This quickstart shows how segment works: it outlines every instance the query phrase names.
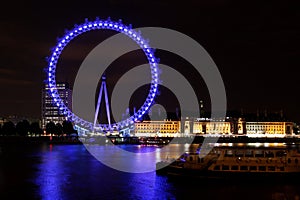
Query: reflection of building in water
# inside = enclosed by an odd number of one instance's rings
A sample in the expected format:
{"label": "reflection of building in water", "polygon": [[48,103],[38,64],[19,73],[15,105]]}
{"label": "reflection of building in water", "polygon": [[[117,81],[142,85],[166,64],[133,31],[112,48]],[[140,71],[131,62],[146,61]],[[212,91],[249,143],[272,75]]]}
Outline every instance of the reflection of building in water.
{"label": "reflection of building in water", "polygon": [[250,134],[292,134],[293,132],[293,123],[291,122],[246,122],[246,127],[248,136]]}
{"label": "reflection of building in water", "polygon": [[137,122],[134,124],[135,128],[134,131],[136,136],[159,136],[163,137],[167,136],[172,137],[179,133],[180,133],[181,124],[180,121],[175,121],[166,120],[162,121],[149,121]]}

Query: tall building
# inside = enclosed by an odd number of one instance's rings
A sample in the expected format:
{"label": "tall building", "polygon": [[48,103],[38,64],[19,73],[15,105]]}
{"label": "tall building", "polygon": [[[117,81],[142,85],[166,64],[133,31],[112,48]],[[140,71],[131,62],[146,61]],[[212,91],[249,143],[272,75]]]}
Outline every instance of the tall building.
{"label": "tall building", "polygon": [[[54,102],[54,101],[51,96],[50,91],[48,84],[45,84],[45,85],[42,91],[42,125],[44,129],[46,125],[46,124],[51,121],[55,123],[55,124],[60,123],[67,119],[59,109]],[[72,103],[72,91],[69,87],[68,83],[62,83],[57,83],[56,88],[61,99],[66,106],[70,109],[71,109]]]}

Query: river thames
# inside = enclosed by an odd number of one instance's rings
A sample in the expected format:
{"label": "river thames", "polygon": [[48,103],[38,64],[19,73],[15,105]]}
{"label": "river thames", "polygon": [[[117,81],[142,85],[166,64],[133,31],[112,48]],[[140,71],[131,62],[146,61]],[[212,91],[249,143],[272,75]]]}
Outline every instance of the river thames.
{"label": "river thames", "polygon": [[[111,168],[101,163],[93,156],[89,152],[84,145],[77,144],[75,145],[51,144],[43,143],[45,144],[23,145],[4,145],[0,146],[0,199],[49,199],[53,200],[64,199],[156,199],[299,199],[300,195],[300,182],[296,181],[289,183],[274,182],[266,183],[241,181],[228,183],[222,181],[186,180],[174,180],[162,175],[158,175],[155,171],[144,173],[134,173],[122,172]],[[162,147],[159,146],[121,145],[117,146],[111,146],[107,148],[121,148],[133,152],[152,152]],[[150,156],[134,161],[129,161],[133,167],[139,167],[143,164],[151,163],[155,166],[156,158]],[[169,147],[176,150],[186,148],[186,145],[173,144]],[[104,147],[95,145],[95,149],[101,154]]]}

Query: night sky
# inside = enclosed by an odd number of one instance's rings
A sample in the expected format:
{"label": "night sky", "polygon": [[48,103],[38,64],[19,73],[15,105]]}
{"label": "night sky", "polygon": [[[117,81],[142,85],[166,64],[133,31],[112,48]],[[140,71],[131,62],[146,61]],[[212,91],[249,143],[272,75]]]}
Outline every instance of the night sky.
{"label": "night sky", "polygon": [[[112,20],[122,19],[124,24],[132,24],[134,28],[152,26],[170,28],[181,32],[193,38],[203,46],[215,62],[223,78],[225,85],[229,110],[238,110],[242,109],[246,112],[256,112],[257,109],[277,112],[282,109],[288,118],[296,122],[300,122],[299,93],[300,89],[299,78],[300,56],[300,13],[296,1],[214,0],[201,1],[197,0],[178,1],[181,2],[154,0],[142,3],[138,0],[121,1],[117,0],[109,1],[82,1],[78,2],[70,1],[35,1],[27,1],[23,3],[13,2],[8,6],[2,5],[0,21],[1,28],[0,35],[1,56],[0,71],[0,116],[15,115],[39,118],[41,114],[41,91],[45,77],[43,69],[47,66],[46,57],[50,56],[51,50],[55,45],[58,38],[63,36],[66,29],[72,29],[74,24],[80,24],[87,18],[93,20],[97,17],[104,19],[110,16]],[[67,69],[74,73],[74,70],[70,69],[71,63],[80,63],[90,48],[81,48],[85,42],[91,44],[94,40],[87,36],[78,41],[77,47],[70,56],[66,56],[61,62],[69,63],[65,68],[65,72],[60,75],[62,80],[69,80]],[[167,63],[170,58],[165,54],[161,54],[161,61]],[[110,35],[107,31],[103,36]],[[208,102],[207,97],[202,97]],[[83,53],[78,52],[81,49]],[[177,63],[181,62],[179,58]]]}

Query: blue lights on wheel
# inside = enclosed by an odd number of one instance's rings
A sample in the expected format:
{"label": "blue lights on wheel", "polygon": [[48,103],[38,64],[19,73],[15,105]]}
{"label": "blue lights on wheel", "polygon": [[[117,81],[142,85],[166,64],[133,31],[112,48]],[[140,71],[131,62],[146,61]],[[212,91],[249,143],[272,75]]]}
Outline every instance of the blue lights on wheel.
{"label": "blue lights on wheel", "polygon": [[[92,130],[95,128],[99,130],[117,130],[130,125],[141,118],[145,114],[146,114],[153,102],[156,95],[159,81],[158,68],[158,61],[155,57],[153,49],[149,45],[147,41],[137,32],[130,27],[132,26],[127,26],[120,22],[113,21],[109,19],[105,20],[98,20],[93,21],[87,21],[84,23],[75,27],[74,29],[66,33],[58,42],[56,46],[53,50],[52,54],[48,61],[47,80],[46,80],[50,89],[50,92],[54,102],[59,109],[67,118],[75,123],[79,126]],[[56,70],[56,66],[60,56],[63,50],[68,44],[71,41],[76,37],[86,32],[94,30],[103,30],[113,30],[126,35],[127,36],[137,43],[144,52],[148,60],[151,70],[151,77],[152,77],[150,89],[147,97],[145,101],[139,110],[135,114],[124,120],[110,125],[106,124],[98,124],[94,127],[93,123],[85,120],[76,115],[65,105],[60,97],[58,92],[56,88],[56,78],[55,74]]]}

